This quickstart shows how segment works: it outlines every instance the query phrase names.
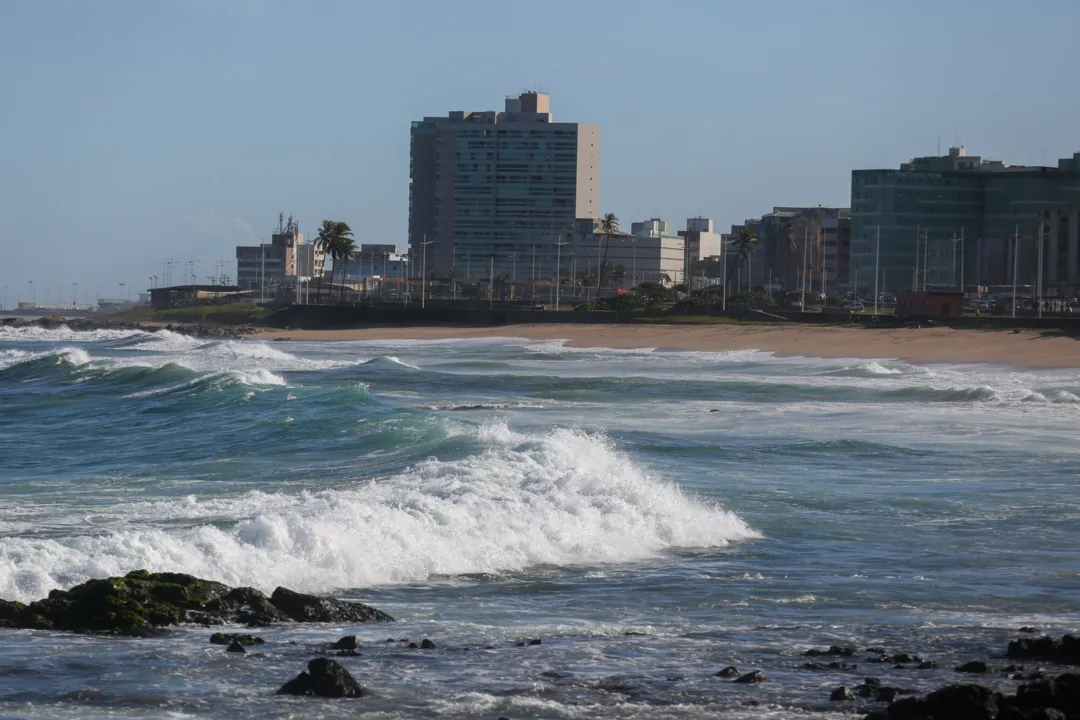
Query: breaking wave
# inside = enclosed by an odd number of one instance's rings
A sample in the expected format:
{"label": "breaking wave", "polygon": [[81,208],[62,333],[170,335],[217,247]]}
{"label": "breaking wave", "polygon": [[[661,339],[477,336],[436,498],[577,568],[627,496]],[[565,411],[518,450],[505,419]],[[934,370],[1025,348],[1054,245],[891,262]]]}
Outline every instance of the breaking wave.
{"label": "breaking wave", "polygon": [[252,492],[239,497],[199,500],[194,497],[123,505],[115,510],[127,516],[118,529],[87,532],[61,540],[36,537],[0,538],[0,597],[23,600],[44,596],[50,589],[139,568],[187,572],[225,582],[270,589],[279,584],[310,591],[423,581],[437,576],[512,572],[540,564],[565,565],[616,563],[646,559],[680,547],[723,547],[731,542],[759,537],[739,516],[718,506],[687,495],[670,482],[650,474],[603,437],[565,429],[536,434],[519,434],[498,423],[474,430],[477,450],[458,461],[430,459],[394,475],[340,489],[291,494]]}

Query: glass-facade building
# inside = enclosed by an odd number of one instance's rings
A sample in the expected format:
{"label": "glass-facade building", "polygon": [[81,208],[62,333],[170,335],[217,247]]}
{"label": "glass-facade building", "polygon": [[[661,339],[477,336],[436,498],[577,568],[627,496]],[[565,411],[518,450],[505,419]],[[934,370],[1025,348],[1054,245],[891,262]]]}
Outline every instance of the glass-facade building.
{"label": "glass-facade building", "polygon": [[860,170],[852,171],[851,200],[852,225],[849,276],[858,262],[864,276],[877,266],[881,288],[888,292],[918,288],[955,289],[1010,284],[1015,276],[1021,286],[1037,283],[1039,237],[1043,243],[1043,282],[1071,295],[1080,284],[1080,227],[1080,153],[1060,161],[1057,167],[1010,166],[1001,162],[966,155],[963,148],[951,148],[948,155],[916,158],[896,169]]}

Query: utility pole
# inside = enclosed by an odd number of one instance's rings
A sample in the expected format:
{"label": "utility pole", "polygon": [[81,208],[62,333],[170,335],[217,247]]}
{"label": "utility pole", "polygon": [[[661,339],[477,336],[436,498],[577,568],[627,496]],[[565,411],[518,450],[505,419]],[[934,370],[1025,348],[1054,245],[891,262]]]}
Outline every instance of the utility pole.
{"label": "utility pole", "polygon": [[[426,241],[426,234],[423,235],[422,250],[422,309],[426,307],[426,287],[427,283],[426,264],[426,247],[434,241]],[[373,259],[371,264],[374,264]]]}
{"label": "utility pole", "polygon": [[874,304],[874,313],[877,317],[879,306],[879,288],[878,284],[879,276],[880,239],[880,226],[878,226],[876,236],[875,265],[875,281]]}
{"label": "utility pole", "polygon": [[[493,307],[493,290],[494,268],[494,255],[491,255],[490,259],[489,282],[489,312]],[[534,289],[535,287],[535,280],[534,282]]]}
{"label": "utility pole", "polygon": [[916,234],[915,265],[913,276],[912,292],[917,292],[919,289],[919,266],[921,254],[921,238],[922,234],[921,227],[917,225]]}
{"label": "utility pole", "polygon": [[556,287],[555,288],[555,308],[557,312],[560,308],[560,297],[561,275],[561,247],[570,243],[561,240],[561,234],[560,237],[560,241],[556,243],[557,251]]}
{"label": "utility pole", "polygon": [[722,310],[726,312],[726,301],[728,293],[727,283],[728,281],[726,268],[728,249],[722,238],[721,242],[722,256],[723,293],[722,294]]}
{"label": "utility pole", "polygon": [[924,229],[924,250],[923,273],[923,290],[924,292],[928,291],[928,245],[929,247],[928,229]]}
{"label": "utility pole", "polygon": [[1038,273],[1036,286],[1037,294],[1036,302],[1037,306],[1038,317],[1042,318],[1043,312],[1042,308],[1043,288],[1043,219],[1040,212],[1038,235],[1038,250],[1037,254],[1038,262]]}
{"label": "utility pole", "polygon": [[1017,272],[1018,250],[1018,224],[1016,224],[1014,232],[1014,246],[1013,269],[1012,296],[1012,317],[1016,318],[1017,292]]}
{"label": "utility pole", "polygon": [[964,252],[964,234],[965,228],[962,226],[960,242],[961,257],[960,264],[960,289],[962,296],[964,293]]}
{"label": "utility pole", "polygon": [[808,238],[808,226],[804,226],[803,260],[801,290],[800,312],[805,312],[806,286],[807,260]]}

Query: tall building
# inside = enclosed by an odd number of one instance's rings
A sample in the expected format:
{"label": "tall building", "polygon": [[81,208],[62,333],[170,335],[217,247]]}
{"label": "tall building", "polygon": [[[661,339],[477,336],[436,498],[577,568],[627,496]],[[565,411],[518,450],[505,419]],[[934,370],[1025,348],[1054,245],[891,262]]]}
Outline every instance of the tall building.
{"label": "tall building", "polygon": [[411,138],[409,243],[412,257],[420,259],[426,241],[428,272],[468,268],[486,275],[493,260],[496,272],[508,272],[521,261],[535,265],[537,278],[554,278],[558,240],[572,231],[575,219],[598,217],[599,159],[600,138],[598,125],[553,121],[548,94],[530,91],[507,99],[503,111],[451,111],[446,117],[428,117],[412,123]]}
{"label": "tall building", "polygon": [[321,246],[306,243],[295,219],[290,216],[287,221],[280,215],[277,231],[272,234],[271,242],[252,246],[236,246],[237,274],[237,285],[242,289],[264,289],[269,293],[274,293],[288,279],[322,277],[325,257]]}
{"label": "tall building", "polygon": [[852,171],[851,269],[858,263],[864,276],[877,263],[880,283],[889,291],[917,287],[950,288],[1009,284],[1015,276],[1020,285],[1037,283],[1038,239],[1043,238],[1043,283],[1057,284],[1059,293],[1074,294],[1080,283],[1080,155],[1060,160],[1057,167],[1010,166],[1000,161],[967,155],[963,147],[953,147],[947,155],[916,158],[898,168]]}

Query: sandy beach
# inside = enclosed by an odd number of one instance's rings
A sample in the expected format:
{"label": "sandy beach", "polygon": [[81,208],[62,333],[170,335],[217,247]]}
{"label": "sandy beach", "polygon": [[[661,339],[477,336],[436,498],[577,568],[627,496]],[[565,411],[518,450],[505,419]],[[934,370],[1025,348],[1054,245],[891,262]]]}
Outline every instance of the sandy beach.
{"label": "sandy beach", "polygon": [[531,324],[490,327],[463,327],[453,326],[319,330],[277,330],[260,333],[259,338],[323,341],[363,341],[367,340],[511,337],[535,340],[564,340],[573,347],[648,348],[704,351],[759,350],[789,356],[836,357],[897,359],[915,363],[983,363],[1006,364],[1035,368],[1080,368],[1080,341],[1062,335],[1032,331],[992,330],[958,330],[946,328],[899,329],[878,329],[803,326],[729,325],[700,326],[684,325],[609,325]]}

